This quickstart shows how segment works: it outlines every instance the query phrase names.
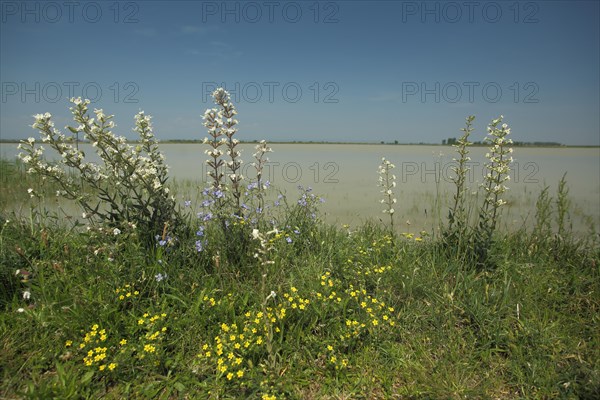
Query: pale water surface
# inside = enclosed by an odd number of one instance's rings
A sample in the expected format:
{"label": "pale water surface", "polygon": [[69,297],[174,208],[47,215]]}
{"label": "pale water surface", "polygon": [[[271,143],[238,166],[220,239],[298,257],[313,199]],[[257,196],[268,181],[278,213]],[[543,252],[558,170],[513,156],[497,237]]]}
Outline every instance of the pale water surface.
{"label": "pale water surface", "polygon": [[[382,156],[397,165],[394,171],[397,179],[396,196],[398,200],[396,207],[396,222],[401,231],[417,232],[423,229],[430,231],[440,213],[445,218],[453,187],[451,183],[454,149],[449,146],[426,146],[339,144],[274,144],[264,176],[279,190],[287,194],[290,199],[297,199],[298,185],[313,187],[313,192],[324,197],[325,202],[321,207],[327,221],[355,225],[367,219],[389,218],[382,211],[380,189],[377,185],[377,169]],[[503,222],[508,228],[517,228],[525,224],[530,225],[535,215],[535,201],[543,186],[550,186],[551,195],[555,195],[558,182],[565,172],[572,201],[572,222],[575,229],[584,233],[593,224],[600,231],[600,148],[522,148],[516,147],[513,156],[515,160],[508,185],[510,189],[506,196],[509,204],[504,211]],[[161,148],[170,167],[170,176],[177,181],[186,180],[198,181],[197,185],[187,185],[186,193],[178,193],[178,199],[197,198],[196,193],[190,193],[190,187],[204,187],[201,181],[206,173],[204,147],[200,144],[162,144]],[[473,198],[483,178],[486,147],[474,147],[471,151],[472,172],[468,179]],[[252,156],[254,145],[242,144],[245,176],[253,177]],[[2,158],[13,158],[18,152],[15,144],[1,144]],[[88,156],[96,156],[91,145],[85,144],[80,146]]]}

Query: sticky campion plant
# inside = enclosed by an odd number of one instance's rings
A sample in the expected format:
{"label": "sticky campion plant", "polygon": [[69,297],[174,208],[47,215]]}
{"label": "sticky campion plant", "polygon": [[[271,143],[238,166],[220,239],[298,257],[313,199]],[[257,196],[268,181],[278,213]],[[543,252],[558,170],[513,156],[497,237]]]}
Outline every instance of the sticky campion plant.
{"label": "sticky campion plant", "polygon": [[140,138],[140,144],[134,147],[128,144],[125,138],[111,133],[114,127],[113,116],[105,114],[102,109],[94,109],[95,118],[88,115],[89,100],[72,97],[70,109],[77,127],[66,127],[76,136],[83,131],[84,138],[91,142],[102,163],[87,162],[84,153],[73,144],[73,137],[65,135],[56,129],[49,113],[34,115],[35,123],[31,126],[39,131],[42,141],[58,153],[62,160],[58,163],[51,163],[45,160],[43,146],[37,146],[34,137],[21,142],[19,148],[24,151],[18,155],[28,168],[27,173],[40,175],[43,181],[51,180],[61,188],[56,194],[76,202],[83,210],[83,216],[92,223],[98,222],[117,227],[126,224],[135,224],[149,241],[167,229],[176,229],[182,221],[167,183],[167,168],[153,133],[151,118],[142,111],[135,116],[135,129]]}

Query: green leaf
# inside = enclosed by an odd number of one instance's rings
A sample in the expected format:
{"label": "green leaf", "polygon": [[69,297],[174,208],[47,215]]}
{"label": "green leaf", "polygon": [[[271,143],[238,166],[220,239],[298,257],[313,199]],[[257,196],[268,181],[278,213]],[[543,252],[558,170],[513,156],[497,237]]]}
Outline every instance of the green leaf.
{"label": "green leaf", "polygon": [[94,371],[89,371],[82,377],[81,382],[83,384],[88,383],[92,378],[94,374]]}
{"label": "green leaf", "polygon": [[79,131],[72,127],[68,126],[67,127],[72,133],[77,134]]}

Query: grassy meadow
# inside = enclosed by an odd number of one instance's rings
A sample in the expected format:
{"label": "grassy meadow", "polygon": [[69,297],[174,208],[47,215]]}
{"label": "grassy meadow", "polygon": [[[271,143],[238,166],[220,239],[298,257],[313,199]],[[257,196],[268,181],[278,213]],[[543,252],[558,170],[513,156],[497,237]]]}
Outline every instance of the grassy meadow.
{"label": "grassy meadow", "polygon": [[[564,234],[537,236],[529,232],[498,233],[491,250],[495,268],[480,270],[446,250],[437,236],[394,233],[382,224],[367,224],[353,231],[333,226],[307,215],[298,203],[281,204],[280,226],[287,227],[268,238],[268,263],[244,249],[244,243],[230,243],[216,231],[205,231],[207,240],[201,253],[194,246],[198,218],[191,216],[177,239],[161,236],[154,246],[147,247],[135,227],[117,229],[100,225],[86,226],[79,220],[44,211],[43,201],[53,201],[54,186],[41,190],[39,179],[25,173],[22,164],[2,161],[0,204],[5,211],[10,204],[31,204],[29,218],[19,219],[3,210],[0,234],[0,293],[1,377],[0,398],[99,398],[190,398],[308,399],[553,398],[594,399],[600,394],[600,258],[597,242]],[[28,187],[40,194],[30,199]],[[541,218],[556,218],[551,211]]]}

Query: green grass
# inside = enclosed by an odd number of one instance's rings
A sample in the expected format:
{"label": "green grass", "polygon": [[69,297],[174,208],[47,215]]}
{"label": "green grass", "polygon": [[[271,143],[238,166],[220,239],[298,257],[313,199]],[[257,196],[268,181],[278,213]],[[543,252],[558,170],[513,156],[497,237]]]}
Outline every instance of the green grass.
{"label": "green grass", "polygon": [[[235,245],[211,230],[206,232],[207,245],[200,254],[193,249],[198,220],[171,246],[145,248],[134,228],[118,233],[100,226],[89,230],[28,205],[27,188],[36,184],[17,166],[2,162],[0,256],[0,398],[78,399],[83,398],[215,398],[261,399],[265,395],[294,399],[320,399],[557,398],[592,399],[600,397],[600,253],[594,241],[563,236],[537,236],[525,231],[499,234],[491,252],[497,268],[481,272],[452,257],[430,236],[418,241],[408,235],[391,235],[384,226],[367,223],[352,233],[308,218],[291,206],[280,226],[291,226],[283,234],[273,236],[268,256],[274,263],[263,267],[253,256],[258,243],[237,244],[240,252],[235,258],[225,250]],[[25,218],[18,218],[6,211],[15,202],[23,203]],[[94,350],[90,365],[85,365],[89,349]],[[241,235],[250,233],[247,227],[239,226]],[[155,276],[160,273],[169,277],[158,282]],[[24,290],[31,293],[30,299],[23,299]]]}

